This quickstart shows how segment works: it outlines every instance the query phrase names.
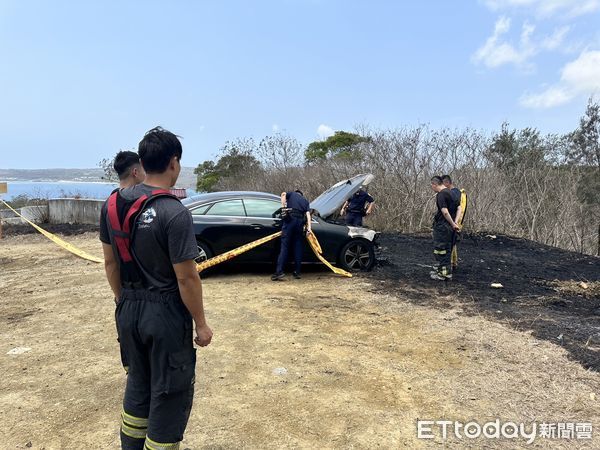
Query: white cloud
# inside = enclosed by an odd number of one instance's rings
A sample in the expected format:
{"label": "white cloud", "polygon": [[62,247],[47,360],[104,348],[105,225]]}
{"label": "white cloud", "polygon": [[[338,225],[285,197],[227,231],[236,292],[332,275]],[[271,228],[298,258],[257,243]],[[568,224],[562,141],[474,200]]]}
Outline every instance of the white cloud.
{"label": "white cloud", "polygon": [[477,64],[482,64],[489,68],[495,68],[507,64],[512,64],[522,69],[528,70],[532,68],[531,58],[543,50],[547,51],[556,50],[563,42],[570,28],[567,25],[555,30],[551,35],[539,39],[534,39],[535,26],[528,22],[524,22],[522,26],[519,41],[516,45],[509,42],[506,37],[511,27],[511,20],[506,17],[500,17],[496,22],[493,34],[486,41],[472,56],[472,61]]}
{"label": "white cloud", "polygon": [[521,105],[528,108],[549,108],[561,105],[567,103],[577,97],[583,95],[589,96],[600,91],[600,51],[586,51],[581,53],[577,59],[566,64],[561,71],[561,78],[559,82],[549,87],[540,93],[534,94],[525,93],[520,100]]}
{"label": "white cloud", "polygon": [[541,41],[541,47],[547,50],[555,50],[559,48],[563,42],[565,37],[570,30],[570,26],[564,26],[554,31],[553,35],[548,36]]}
{"label": "white cloud", "polygon": [[600,0],[485,0],[484,2],[488,7],[494,11],[500,11],[510,9],[521,9],[534,12],[537,16],[547,17],[560,14],[574,17],[592,13],[600,10]]}
{"label": "white cloud", "polygon": [[493,34],[487,40],[484,45],[477,50],[473,56],[474,63],[481,63],[489,68],[495,68],[505,64],[514,64],[518,66],[523,66],[532,55],[535,54],[535,49],[531,42],[530,38],[535,28],[526,22],[523,26],[520,41],[518,48],[502,39],[504,35],[510,31],[511,22],[509,18],[505,17],[500,17],[496,22]]}
{"label": "white cloud", "polygon": [[272,131],[276,133],[277,132],[279,131],[279,127],[278,124],[273,124],[272,127]]}
{"label": "white cloud", "polygon": [[317,135],[318,135],[320,139],[324,139],[330,136],[334,135],[334,130],[330,127],[324,124],[322,124],[318,126],[317,131]]}

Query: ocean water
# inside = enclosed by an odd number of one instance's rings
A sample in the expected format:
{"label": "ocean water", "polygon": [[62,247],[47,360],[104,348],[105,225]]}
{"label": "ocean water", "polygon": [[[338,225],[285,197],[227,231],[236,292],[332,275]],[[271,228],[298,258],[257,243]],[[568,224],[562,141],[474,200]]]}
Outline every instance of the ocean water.
{"label": "ocean water", "polygon": [[[91,182],[72,182],[68,181],[48,182],[12,181],[8,181],[8,192],[0,195],[2,199],[9,200],[19,195],[24,194],[31,198],[45,198],[43,199],[73,197],[105,200],[118,185],[115,183]],[[195,191],[188,189],[186,194],[189,196],[194,195]]]}

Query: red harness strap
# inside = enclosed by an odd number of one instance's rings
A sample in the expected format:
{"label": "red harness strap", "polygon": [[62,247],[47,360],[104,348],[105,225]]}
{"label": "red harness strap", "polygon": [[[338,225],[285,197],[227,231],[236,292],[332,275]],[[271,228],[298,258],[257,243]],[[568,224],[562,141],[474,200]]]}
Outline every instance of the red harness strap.
{"label": "red harness strap", "polygon": [[130,250],[131,230],[130,226],[131,218],[135,216],[146,202],[156,196],[161,195],[172,195],[169,190],[159,189],[151,191],[151,196],[143,195],[137,199],[130,207],[122,223],[119,221],[117,205],[117,201],[118,191],[113,192],[108,199],[107,212],[115,243],[120,259],[124,262],[131,262],[132,258]]}

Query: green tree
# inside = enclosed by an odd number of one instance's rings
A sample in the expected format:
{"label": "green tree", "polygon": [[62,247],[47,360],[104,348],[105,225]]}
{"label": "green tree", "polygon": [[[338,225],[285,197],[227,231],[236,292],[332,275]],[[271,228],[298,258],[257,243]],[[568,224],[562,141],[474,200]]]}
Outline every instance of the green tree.
{"label": "green tree", "polygon": [[566,156],[569,163],[581,166],[582,172],[582,176],[578,186],[578,196],[583,203],[600,205],[600,104],[590,97],[584,116],[581,117],[579,127],[572,133],[568,137],[570,144]]}
{"label": "green tree", "polygon": [[369,139],[360,135],[343,131],[336,131],[333,135],[322,141],[315,141],[309,144],[305,152],[305,158],[307,162],[314,162],[330,158],[360,158],[360,152],[358,148],[358,144],[369,141]]}
{"label": "green tree", "polygon": [[527,128],[518,131],[509,129],[509,125],[505,121],[502,125],[501,132],[494,136],[491,144],[487,152],[487,156],[493,165],[505,172],[509,172],[515,169],[519,165],[524,164],[528,166],[532,166],[540,163],[544,163],[547,151],[546,146],[537,129]]}
{"label": "green tree", "polygon": [[232,177],[241,176],[245,177],[262,169],[260,161],[252,154],[254,147],[254,142],[250,139],[245,140],[241,139],[231,143],[227,142],[220,152],[221,155],[216,162],[212,161],[205,161],[197,166],[194,172],[197,176],[197,190],[200,192],[212,192],[216,190],[218,182],[223,179]]}

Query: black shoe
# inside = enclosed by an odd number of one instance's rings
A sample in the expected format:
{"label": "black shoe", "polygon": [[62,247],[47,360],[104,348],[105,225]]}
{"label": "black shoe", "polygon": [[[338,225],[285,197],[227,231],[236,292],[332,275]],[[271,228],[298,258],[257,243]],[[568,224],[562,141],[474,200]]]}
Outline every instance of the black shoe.
{"label": "black shoe", "polygon": [[271,280],[274,281],[281,281],[283,280],[285,275],[283,273],[277,274],[278,273],[271,275]]}
{"label": "black shoe", "polygon": [[301,279],[301,275],[299,273],[295,272],[293,274],[294,279]]}

